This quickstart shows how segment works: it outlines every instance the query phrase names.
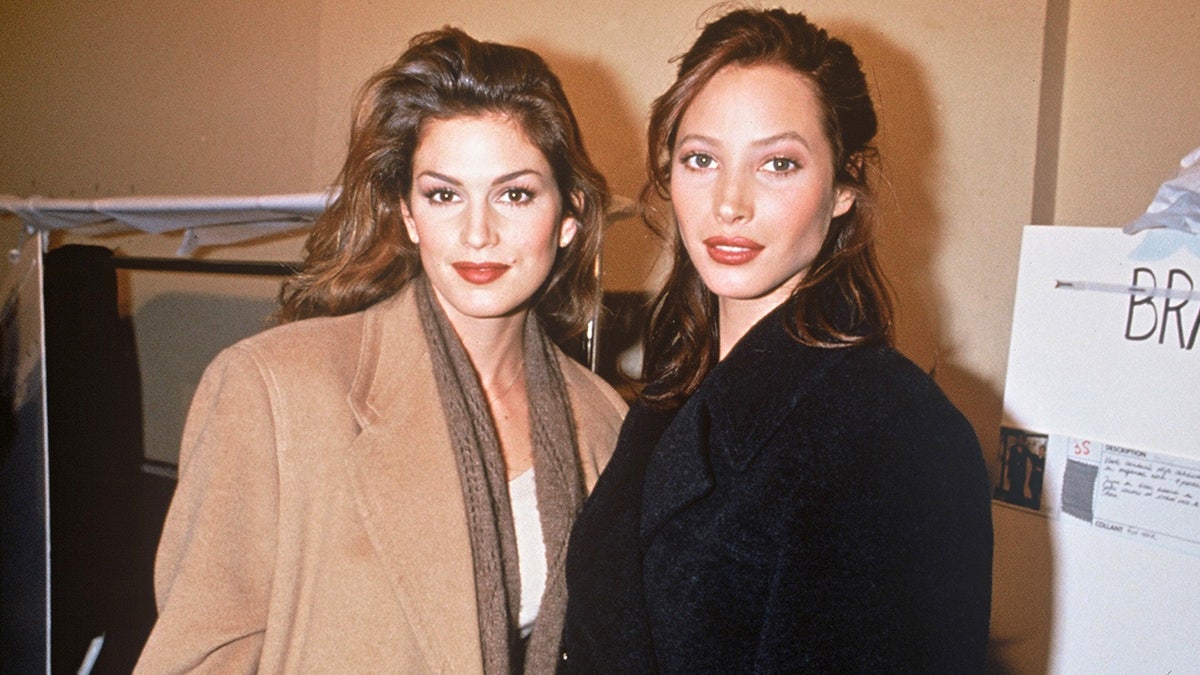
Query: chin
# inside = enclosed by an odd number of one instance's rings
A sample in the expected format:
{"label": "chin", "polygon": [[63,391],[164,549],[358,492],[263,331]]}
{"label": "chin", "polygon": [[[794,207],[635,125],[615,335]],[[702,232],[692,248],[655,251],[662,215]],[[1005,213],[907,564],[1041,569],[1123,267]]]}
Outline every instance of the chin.
{"label": "chin", "polygon": [[769,293],[770,289],[765,289],[760,281],[734,278],[727,275],[719,275],[712,278],[702,278],[707,288],[718,297],[738,300],[753,299]]}

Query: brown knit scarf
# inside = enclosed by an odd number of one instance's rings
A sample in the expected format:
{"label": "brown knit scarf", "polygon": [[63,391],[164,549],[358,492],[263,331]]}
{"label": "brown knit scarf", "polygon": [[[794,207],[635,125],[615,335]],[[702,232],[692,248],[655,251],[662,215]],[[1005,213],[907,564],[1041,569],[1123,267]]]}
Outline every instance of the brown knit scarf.
{"label": "brown knit scarf", "polygon": [[538,618],[523,655],[517,628],[520,593],[519,563],[506,469],[493,420],[477,374],[459,338],[435,298],[426,276],[415,278],[415,296],[462,485],[474,564],[478,619],[484,670],[488,675],[513,674],[514,665],[524,663],[524,673],[553,672],[557,657],[566,597],[562,555],[571,525],[584,497],[573,418],[565,384],[555,350],[532,311],[527,316],[523,338],[527,388],[529,400],[537,504],[547,558],[547,578]]}

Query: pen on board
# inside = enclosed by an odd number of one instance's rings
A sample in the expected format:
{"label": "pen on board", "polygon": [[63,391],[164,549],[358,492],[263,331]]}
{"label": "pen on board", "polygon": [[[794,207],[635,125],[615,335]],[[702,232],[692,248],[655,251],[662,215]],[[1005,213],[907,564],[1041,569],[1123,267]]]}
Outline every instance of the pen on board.
{"label": "pen on board", "polygon": [[1182,300],[1195,300],[1200,301],[1200,291],[1190,289],[1123,284],[1103,282],[1056,280],[1054,287],[1072,290],[1093,291],[1150,297],[1158,297]]}

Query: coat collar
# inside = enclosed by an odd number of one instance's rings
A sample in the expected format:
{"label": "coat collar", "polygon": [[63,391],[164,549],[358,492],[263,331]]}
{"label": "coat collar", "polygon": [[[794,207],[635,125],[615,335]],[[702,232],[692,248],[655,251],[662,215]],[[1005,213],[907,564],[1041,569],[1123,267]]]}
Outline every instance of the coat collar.
{"label": "coat collar", "polygon": [[365,311],[357,368],[349,397],[361,431],[345,457],[360,515],[399,600],[434,671],[478,671],[482,666],[477,637],[478,627],[472,557],[458,473],[412,291],[411,287]]}
{"label": "coat collar", "polygon": [[643,486],[643,502],[640,531],[645,542],[670,518],[711,491],[715,482],[713,465],[727,466],[738,472],[744,471],[792,412],[834,366],[844,360],[847,350],[808,347],[797,342],[786,329],[786,306],[775,309],[754,326],[720,363],[709,373],[701,385],[667,425],[650,458]]}

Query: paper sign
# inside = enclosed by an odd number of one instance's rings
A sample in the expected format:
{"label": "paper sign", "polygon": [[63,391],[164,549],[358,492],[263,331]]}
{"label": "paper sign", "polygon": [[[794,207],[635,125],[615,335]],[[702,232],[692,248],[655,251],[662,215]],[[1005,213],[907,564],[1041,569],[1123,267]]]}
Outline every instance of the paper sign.
{"label": "paper sign", "polygon": [[1024,235],[1006,383],[1004,420],[999,439],[997,480],[993,493],[995,500],[1055,517],[1064,513],[1108,532],[1145,539],[1200,555],[1200,489],[1195,484],[1200,473],[1200,236],[1156,229],[1129,236],[1114,228],[1027,227]]}
{"label": "paper sign", "polygon": [[1068,448],[1062,481],[1061,504],[1063,513],[1088,522],[1106,532],[1151,541],[1200,556],[1200,461],[1108,444],[1090,439],[1063,437],[1062,444]]}

